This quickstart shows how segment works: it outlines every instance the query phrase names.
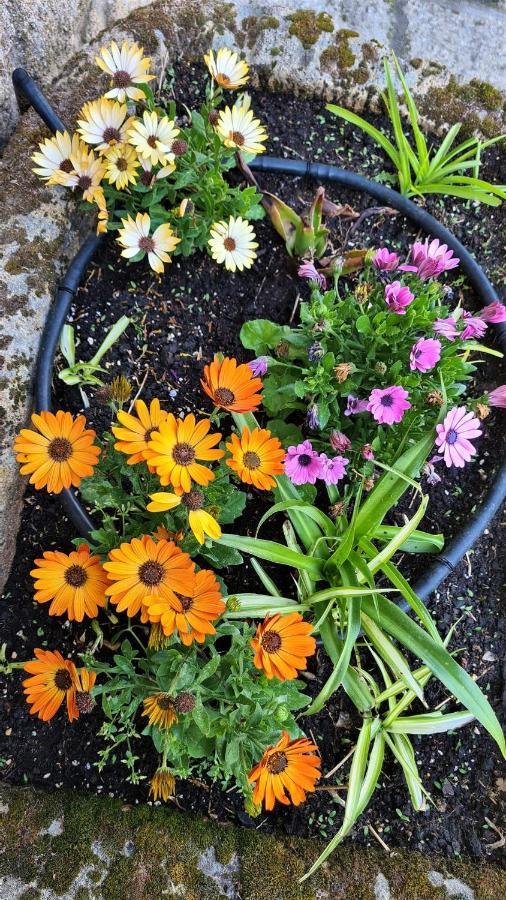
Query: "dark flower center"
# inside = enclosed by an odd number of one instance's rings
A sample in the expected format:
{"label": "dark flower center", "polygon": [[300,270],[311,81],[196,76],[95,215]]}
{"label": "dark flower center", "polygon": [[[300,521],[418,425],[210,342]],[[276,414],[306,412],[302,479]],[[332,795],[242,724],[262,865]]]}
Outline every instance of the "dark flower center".
{"label": "dark flower center", "polygon": [[156,701],[158,708],[162,710],[166,710],[170,709],[174,707],[174,702],[172,698],[168,695],[164,694],[157,697]]}
{"label": "dark flower center", "polygon": [[232,139],[237,146],[243,146],[245,142],[245,139],[243,134],[239,132],[233,130],[232,135]]}
{"label": "dark flower center", "polygon": [[183,494],[182,501],[185,506],[190,510],[196,511],[203,507],[205,498],[203,492],[199,491],[195,489],[187,493]]}
{"label": "dark flower center", "polygon": [[148,236],[142,236],[139,241],[139,249],[140,249],[148,253],[153,252],[155,247],[154,242],[152,238]]}
{"label": "dark flower center", "polygon": [[155,149],[157,146],[157,139],[154,135],[150,135],[147,139],[147,143],[150,147]]}
{"label": "dark flower center", "polygon": [[139,579],[145,586],[150,587],[160,584],[163,579],[164,573],[164,569],[162,565],[156,561],[148,560],[139,567],[138,573]]}
{"label": "dark flower center", "polygon": [[81,175],[78,181],[78,186],[84,191],[88,190],[92,183],[92,180],[90,176],[86,175]]}
{"label": "dark flower center", "polygon": [[308,466],[311,462],[312,458],[310,455],[306,454],[303,454],[299,455],[298,460],[300,466],[304,467]]}
{"label": "dark flower center", "polygon": [[128,163],[126,159],[122,157],[120,157],[116,162],[116,166],[119,172],[120,171],[126,171],[128,168]]}
{"label": "dark flower center", "polygon": [[288,764],[288,760],[285,753],[281,751],[277,751],[270,756],[266,763],[266,767],[269,772],[274,775],[282,773],[286,768]]}
{"label": "dark flower center", "polygon": [[244,455],[243,460],[246,467],[250,469],[257,469],[260,465],[261,461],[259,456],[255,452],[247,451]]}
{"label": "dark flower center", "polygon": [[130,76],[128,72],[124,70],[119,70],[114,73],[112,81],[113,81],[113,86],[119,88],[125,88],[131,84],[131,80]]}
{"label": "dark flower center", "polygon": [[67,173],[71,172],[73,170],[73,166],[71,160],[69,159],[63,159],[59,165],[59,169]]}
{"label": "dark flower center", "polygon": [[71,688],[73,683],[69,671],[65,668],[57,670],[54,676],[54,683],[57,688],[62,691],[67,691]]}
{"label": "dark flower center", "polygon": [[119,130],[113,127],[107,127],[103,134],[103,142],[109,143],[112,141],[119,141],[121,137]]}
{"label": "dark flower center", "polygon": [[58,462],[63,462],[69,459],[72,455],[72,445],[68,439],[64,438],[55,438],[48,444],[48,454],[53,461]]}
{"label": "dark flower center", "polygon": [[77,564],[71,566],[66,570],[64,578],[67,583],[73,587],[80,587],[84,585],[88,579],[87,573],[83,567]]}
{"label": "dark flower center", "polygon": [[145,431],[144,438],[144,440],[147,444],[151,439],[151,435],[158,429],[155,427],[151,427]]}
{"label": "dark flower center", "polygon": [[387,394],[382,397],[380,402],[382,406],[387,407],[391,407],[393,404],[393,397],[389,394]]}
{"label": "dark flower center", "polygon": [[273,631],[266,631],[263,635],[261,639],[261,644],[263,649],[268,653],[275,653],[280,647],[282,642],[280,636],[277,632]]}
{"label": "dark flower center", "polygon": [[451,445],[455,444],[458,439],[458,432],[454,429],[450,429],[447,433],[446,439],[447,443]]}
{"label": "dark flower center", "polygon": [[216,400],[223,406],[227,406],[231,404],[235,401],[235,395],[229,388],[221,387],[216,390],[215,395]]}
{"label": "dark flower center", "polygon": [[228,75],[219,72],[218,74],[218,78],[220,79],[222,84],[228,84],[230,83],[230,79]]}
{"label": "dark flower center", "polygon": [[182,442],[175,445],[172,451],[173,460],[179,465],[186,466],[190,465],[195,459],[195,450],[190,444]]}
{"label": "dark flower center", "polygon": [[193,605],[193,598],[186,596],[182,596],[179,598],[184,612],[188,611]]}
{"label": "dark flower center", "polygon": [[233,252],[236,248],[236,241],[232,238],[227,236],[224,240],[223,244],[225,249],[229,252]]}

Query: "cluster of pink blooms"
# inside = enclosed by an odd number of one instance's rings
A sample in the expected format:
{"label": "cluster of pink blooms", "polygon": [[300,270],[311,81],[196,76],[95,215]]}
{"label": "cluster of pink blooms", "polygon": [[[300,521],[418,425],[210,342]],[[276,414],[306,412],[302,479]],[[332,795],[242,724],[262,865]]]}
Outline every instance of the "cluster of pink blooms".
{"label": "cluster of pink blooms", "polygon": [[329,485],[335,485],[346,476],[346,467],[350,460],[340,455],[330,458],[324,453],[318,454],[313,448],[310,440],[306,440],[296,446],[290,446],[287,451],[284,464],[286,476],[296,485],[308,484],[314,484],[319,478]]}
{"label": "cluster of pink blooms", "polygon": [[445,244],[441,244],[438,239],[431,240],[427,238],[424,242],[415,242],[411,247],[409,264],[400,265],[400,259],[397,254],[391,252],[386,248],[381,248],[376,251],[372,261],[375,268],[381,273],[390,273],[394,271],[398,271],[415,273],[423,281],[437,277],[446,271],[453,269],[459,265],[460,260],[453,255],[453,251]]}
{"label": "cluster of pink blooms", "polygon": [[489,323],[496,324],[506,321],[506,307],[500,301],[493,301],[482,309],[474,316],[465,310],[457,310],[450,317],[436,319],[433,325],[434,332],[450,341],[457,339],[464,340],[481,339],[485,333]]}

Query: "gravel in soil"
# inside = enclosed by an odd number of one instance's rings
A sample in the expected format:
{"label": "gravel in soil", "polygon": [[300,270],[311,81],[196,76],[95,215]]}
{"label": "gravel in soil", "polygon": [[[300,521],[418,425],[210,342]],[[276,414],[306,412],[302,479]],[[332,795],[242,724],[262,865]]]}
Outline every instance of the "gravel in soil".
{"label": "gravel in soil", "polygon": [[[143,265],[128,266],[107,243],[90,268],[71,313],[81,359],[92,355],[108,327],[123,313],[135,321],[104,360],[111,376],[123,373],[146,400],[158,395],[176,411],[209,411],[198,384],[202,366],[217,349],[247,359],[238,339],[244,320],[265,316],[284,323],[290,318],[300,284],[280,242],[265,221],[255,225],[260,246],[258,260],[251,271],[231,276],[202,254],[187,260],[177,258],[161,279]],[[505,786],[496,749],[481,727],[470,726],[453,734],[414,739],[417,763],[431,798],[424,813],[414,814],[399,767],[389,758],[372,802],[353,833],[355,841],[368,844],[376,841],[375,831],[389,847],[402,846],[454,856],[497,857],[497,836],[486,822],[499,823]],[[134,803],[145,802],[147,787],[126,784],[120,758],[99,775],[95,763],[102,739],[95,737],[102,720],[98,710],[71,727],[61,716],[47,725],[29,716],[22,695],[19,672],[4,680],[1,696],[0,777],[9,782],[72,788],[117,796]],[[442,633],[460,618],[452,646],[463,648],[459,661],[476,677],[499,713],[504,707],[502,661],[506,634],[499,615],[506,574],[503,547],[504,521],[499,517],[429,603]],[[27,659],[35,646],[57,648],[75,656],[92,639],[91,628],[48,617],[46,609],[33,603],[32,560],[49,548],[68,550],[73,528],[63,515],[57,499],[28,489],[16,557],[0,610],[0,619],[7,660]],[[272,135],[268,149],[271,154],[332,162],[375,178],[385,165],[373,144],[356,130],[341,127],[314,101],[253,91],[253,107]],[[238,792],[225,793],[202,777],[178,784],[177,801],[180,808],[203,812],[219,820],[233,819],[264,830],[281,829],[290,834],[332,836],[342,819],[340,769],[301,807],[284,809],[253,822],[245,815]],[[477,461],[433,490],[425,527],[451,536],[465,522],[486,490],[504,450],[505,433],[497,416],[480,442]],[[428,201],[427,208],[456,234],[476,256],[498,288],[506,283],[503,258],[504,212],[448,199]],[[322,772],[330,772],[353,746],[359,723],[341,691],[322,713],[305,723],[322,751]],[[354,236],[353,245],[407,247],[416,235],[404,218],[375,215]],[[309,200],[313,186],[301,179],[262,178],[263,185],[300,208]],[[180,64],[177,72],[178,98],[190,103],[199,92],[201,69]],[[316,694],[329,673],[321,651],[306,679],[309,693]],[[505,182],[504,157],[495,149],[488,153],[482,176]],[[55,381],[57,404],[77,412],[81,407],[79,393]],[[506,380],[496,364],[483,363],[476,382],[484,389]],[[109,411],[91,398],[87,417],[99,432],[109,425]],[[370,199],[333,188],[330,198],[361,210],[371,205]],[[149,739],[139,745],[143,771],[148,778],[158,763]],[[433,686],[428,693],[430,705],[445,701],[445,691]],[[332,233],[335,244],[343,240],[345,228],[341,224]],[[409,570],[415,577],[427,564],[421,558]],[[256,500],[243,527],[255,520]],[[233,588],[235,571],[229,570],[226,581]]]}

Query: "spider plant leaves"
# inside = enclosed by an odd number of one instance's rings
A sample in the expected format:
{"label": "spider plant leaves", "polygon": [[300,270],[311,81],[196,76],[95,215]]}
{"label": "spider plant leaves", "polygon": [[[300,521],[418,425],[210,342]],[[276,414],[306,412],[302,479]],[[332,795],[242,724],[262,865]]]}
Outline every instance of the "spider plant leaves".
{"label": "spider plant leaves", "polygon": [[471,722],[475,720],[475,716],[466,710],[447,714],[439,712],[434,712],[418,715],[403,717],[399,717],[392,722],[387,729],[390,734],[404,734],[421,735],[442,733],[463,727]]}
{"label": "spider plant leaves", "polygon": [[225,612],[226,619],[264,618],[266,615],[283,614],[294,612],[303,612],[307,607],[290,598],[280,596],[276,597],[254,593],[237,593],[223,599],[231,606]]}
{"label": "spider plant leaves", "polygon": [[257,526],[257,534],[264,523],[272,516],[277,513],[285,511],[294,510],[302,511],[320,526],[322,532],[328,536],[336,536],[336,529],[333,521],[314,505],[300,500],[295,499],[281,501],[273,505],[261,518]]}
{"label": "spider plant leaves", "polygon": [[276,542],[227,533],[223,535],[217,543],[257,557],[264,560],[293,568],[308,573],[315,581],[322,578],[322,565],[321,561],[297,551],[292,550]]}
{"label": "spider plant leaves", "polygon": [[[433,534],[415,529],[407,539],[405,539],[398,549],[402,552],[413,553],[438,553],[444,548],[444,536],[441,534]],[[371,539],[382,542],[388,542],[393,539],[400,530],[399,526],[382,525],[377,527],[371,535]]]}

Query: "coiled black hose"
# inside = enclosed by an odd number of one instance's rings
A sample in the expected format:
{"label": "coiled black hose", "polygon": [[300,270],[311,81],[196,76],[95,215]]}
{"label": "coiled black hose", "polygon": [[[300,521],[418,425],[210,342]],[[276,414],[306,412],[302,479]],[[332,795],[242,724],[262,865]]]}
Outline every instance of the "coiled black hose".
{"label": "coiled black hose", "polygon": [[[455,236],[427,212],[396,191],[351,172],[331,165],[263,156],[249,163],[252,170],[295,177],[305,177],[333,183],[364,193],[397,210],[425,232],[447,244],[459,258],[461,267],[484,306],[496,300],[496,292],[480,266]],[[69,307],[86,269],[103,238],[90,235],[70,264],[62,284],[58,288],[55,300],[49,312],[41,340],[36,369],[35,406],[37,411],[50,409],[53,366],[61,331],[66,319]],[[506,498],[506,461],[504,459],[483,502],[471,518],[416,584],[413,590],[425,601],[449,574],[484,531]],[[24,69],[16,69],[12,76],[17,95],[25,98],[52,131],[65,131],[64,126],[36,84]],[[82,536],[88,538],[95,525],[72,490],[64,490],[60,496],[65,511]],[[506,352],[506,322],[495,326],[502,351]],[[408,608],[404,602],[402,608]]]}

